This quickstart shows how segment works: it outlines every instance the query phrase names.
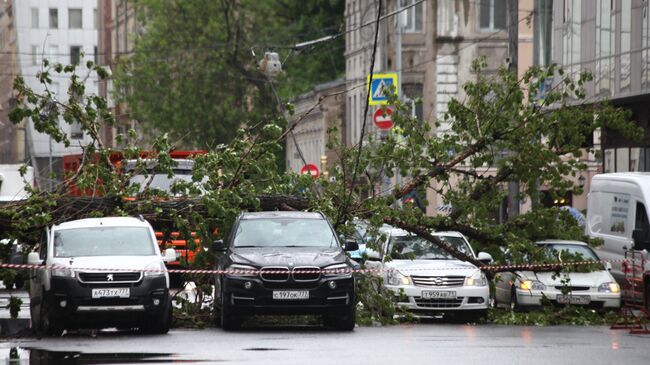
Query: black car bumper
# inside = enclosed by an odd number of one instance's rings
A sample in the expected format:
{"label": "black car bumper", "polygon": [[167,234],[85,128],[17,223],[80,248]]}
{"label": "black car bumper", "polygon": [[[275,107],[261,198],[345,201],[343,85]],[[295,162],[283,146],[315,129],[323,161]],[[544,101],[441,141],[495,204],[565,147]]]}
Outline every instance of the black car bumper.
{"label": "black car bumper", "polygon": [[[142,277],[137,283],[122,283],[116,282],[95,284],[81,283],[75,278],[51,277],[51,289],[47,295],[50,302],[50,307],[53,314],[65,319],[69,323],[95,325],[99,323],[119,325],[143,320],[145,317],[158,315],[169,309],[169,293],[165,276]],[[130,296],[123,298],[92,298],[93,289],[100,289],[103,288],[128,288]]]}
{"label": "black car bumper", "polygon": [[[223,281],[223,291],[224,299],[234,312],[242,314],[334,314],[341,313],[355,304],[354,278],[350,276],[341,278],[335,277],[325,277],[313,282],[299,282],[289,281],[280,283],[263,281],[258,277],[236,277],[224,276]],[[274,299],[274,293],[282,291],[293,291],[308,292],[308,299]],[[247,290],[245,286],[248,281],[250,286]]]}

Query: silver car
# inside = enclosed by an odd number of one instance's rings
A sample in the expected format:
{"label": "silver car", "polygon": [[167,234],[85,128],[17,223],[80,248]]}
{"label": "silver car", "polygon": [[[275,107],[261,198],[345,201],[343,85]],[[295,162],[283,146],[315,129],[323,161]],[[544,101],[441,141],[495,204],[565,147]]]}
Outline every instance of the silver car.
{"label": "silver car", "polygon": [[[542,306],[544,296],[553,304],[567,304],[588,306],[597,309],[615,309],[620,307],[621,297],[620,288],[610,273],[611,264],[601,265],[601,269],[589,272],[571,272],[567,274],[557,274],[553,272],[544,272],[520,271],[513,273],[499,273],[495,279],[495,305],[502,307],[508,307],[518,311]],[[542,250],[548,250],[547,254],[555,256],[562,260],[562,254],[566,257],[575,256],[581,257],[581,260],[589,260],[600,261],[595,253],[586,243],[578,241],[554,240],[535,242]]]}

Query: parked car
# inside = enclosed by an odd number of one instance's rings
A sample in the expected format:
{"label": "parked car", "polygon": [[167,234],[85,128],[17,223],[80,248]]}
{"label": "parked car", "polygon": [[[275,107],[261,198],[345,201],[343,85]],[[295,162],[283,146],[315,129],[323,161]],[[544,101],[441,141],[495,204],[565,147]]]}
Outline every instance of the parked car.
{"label": "parked car", "polygon": [[176,257],[174,249],[168,249],[162,258],[152,227],[143,219],[128,217],[109,217],[75,220],[53,226],[43,231],[37,250],[28,254],[28,263],[32,265],[46,265],[47,268],[33,270],[30,280],[30,307],[32,326],[37,333],[49,335],[59,335],[64,329],[113,327],[126,328],[138,327],[145,332],[156,333],[166,333],[170,329],[172,310],[169,292],[169,278],[163,261],[174,261]]}
{"label": "parked car", "polygon": [[[214,242],[214,249],[217,253],[218,267],[231,273],[216,277],[215,301],[221,308],[220,324],[224,330],[236,330],[247,316],[258,314],[310,314],[323,315],[324,325],[348,331],[354,329],[356,304],[355,291],[355,279],[351,269],[358,268],[358,264],[346,256],[344,250],[351,251],[359,249],[355,241],[349,241],[342,245],[332,227],[323,214],[311,212],[258,212],[241,214],[236,220],[226,242],[219,240]],[[321,270],[343,270],[337,272]]]}
{"label": "parked car", "polygon": [[[384,286],[394,292],[396,305],[405,308],[418,317],[433,317],[441,314],[459,316],[464,320],[473,321],[486,317],[489,302],[489,288],[487,279],[483,272],[474,265],[457,259],[434,243],[401,229],[385,226],[380,230],[385,236],[382,246],[383,255],[371,249],[367,250],[368,260],[365,265],[382,270]],[[486,262],[492,261],[491,256],[485,252],[476,256],[467,239],[460,232],[434,232],[433,235],[451,244],[462,252]]]}
{"label": "parked car", "polygon": [[[521,271],[513,273],[500,273],[495,280],[495,305],[510,308],[516,311],[528,309],[541,306],[544,296],[553,304],[567,304],[588,306],[599,309],[612,309],[619,308],[621,299],[620,288],[609,271],[612,267],[608,264],[603,265],[595,263],[595,265],[600,266],[599,270],[588,272],[570,272],[567,278],[554,272],[543,272]],[[536,242],[540,249],[545,250],[548,256],[562,259],[562,254],[566,257],[578,257],[582,260],[590,260],[599,261],[598,255],[585,243],[578,241],[552,240]]]}

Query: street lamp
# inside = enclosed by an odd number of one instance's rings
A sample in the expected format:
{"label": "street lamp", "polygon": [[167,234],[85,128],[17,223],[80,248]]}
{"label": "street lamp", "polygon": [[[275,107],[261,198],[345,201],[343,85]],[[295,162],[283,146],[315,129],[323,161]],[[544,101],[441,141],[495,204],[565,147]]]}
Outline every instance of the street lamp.
{"label": "street lamp", "polygon": [[580,175],[578,179],[578,186],[581,188],[583,188],[585,185],[586,178],[582,175]]}

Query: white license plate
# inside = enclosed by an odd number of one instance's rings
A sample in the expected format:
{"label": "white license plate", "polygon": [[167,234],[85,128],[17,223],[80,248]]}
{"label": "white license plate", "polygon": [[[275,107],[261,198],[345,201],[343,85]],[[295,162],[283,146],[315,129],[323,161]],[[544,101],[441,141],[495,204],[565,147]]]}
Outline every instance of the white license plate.
{"label": "white license plate", "polygon": [[421,296],[424,299],[455,299],[456,297],[456,292],[454,291],[441,291],[435,290],[437,291],[429,290],[426,290],[422,291]]}
{"label": "white license plate", "polygon": [[305,300],[309,299],[309,291],[273,291],[273,299],[276,300]]}
{"label": "white license plate", "polygon": [[130,294],[130,288],[97,288],[92,290],[92,299],[101,298],[129,298]]}
{"label": "white license plate", "polygon": [[590,297],[586,295],[557,295],[556,298],[557,302],[561,304],[575,304],[582,305],[589,304],[590,302]]}

